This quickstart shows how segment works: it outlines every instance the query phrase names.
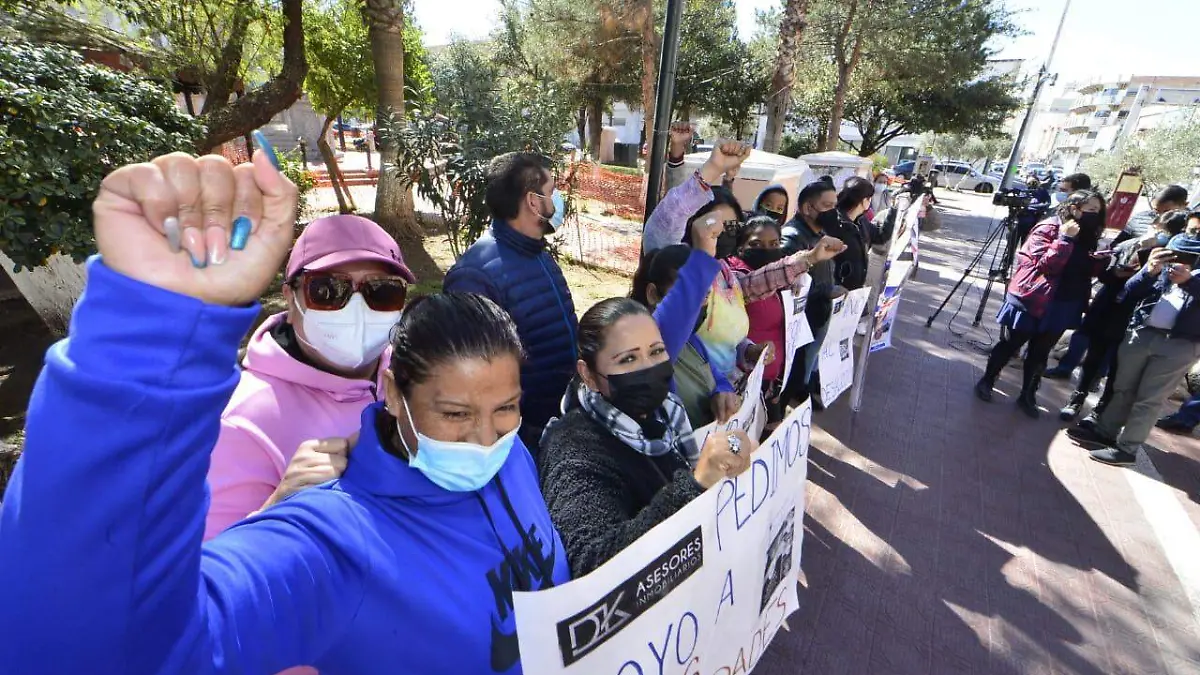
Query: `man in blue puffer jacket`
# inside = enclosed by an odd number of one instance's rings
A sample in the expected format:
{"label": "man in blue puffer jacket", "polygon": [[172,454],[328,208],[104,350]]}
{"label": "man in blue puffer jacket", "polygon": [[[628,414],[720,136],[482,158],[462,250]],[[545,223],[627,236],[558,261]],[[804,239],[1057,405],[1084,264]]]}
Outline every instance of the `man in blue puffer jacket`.
{"label": "man in blue puffer jacket", "polygon": [[495,158],[490,166],[486,202],[493,216],[492,226],[474,243],[445,275],[444,290],[448,292],[470,292],[484,295],[508,312],[515,322],[527,356],[521,370],[522,398],[521,402],[522,426],[519,434],[528,449],[535,453],[545,423],[557,413],[569,380],[575,372],[577,320],[571,294],[560,267],[547,250],[545,237],[562,224],[563,208],[545,157],[531,153],[511,153]]}

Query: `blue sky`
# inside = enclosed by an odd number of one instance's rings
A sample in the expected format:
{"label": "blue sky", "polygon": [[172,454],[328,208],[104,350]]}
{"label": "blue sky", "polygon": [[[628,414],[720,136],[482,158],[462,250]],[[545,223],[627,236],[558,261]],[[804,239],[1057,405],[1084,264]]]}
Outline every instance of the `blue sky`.
{"label": "blue sky", "polygon": [[[1200,42],[1195,35],[1200,23],[1200,0],[1073,0],[1053,69],[1067,80],[1103,75],[1200,75]],[[427,44],[444,44],[454,33],[469,38],[485,37],[495,24],[498,4],[495,0],[414,0],[416,19],[425,32]],[[1021,12],[1016,20],[1031,34],[1001,46],[1001,57],[1027,59],[1035,70],[1046,57],[1065,0],[1010,0],[1010,7]],[[754,31],[754,11],[782,5],[782,0],[736,0],[741,33],[747,37]]]}

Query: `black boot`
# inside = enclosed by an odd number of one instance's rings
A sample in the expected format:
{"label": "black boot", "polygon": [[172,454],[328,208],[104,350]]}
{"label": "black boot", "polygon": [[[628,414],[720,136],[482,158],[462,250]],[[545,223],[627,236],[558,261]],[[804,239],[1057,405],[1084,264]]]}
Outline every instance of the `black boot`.
{"label": "black boot", "polygon": [[1060,411],[1060,419],[1064,421],[1068,421],[1072,420],[1077,416],[1084,405],[1088,396],[1087,391],[1074,391],[1070,396],[1066,405]]}
{"label": "black boot", "polygon": [[991,403],[992,399],[992,391],[995,384],[994,379],[990,378],[985,375],[976,384],[974,388],[975,395],[982,401]]}
{"label": "black boot", "polygon": [[1027,365],[1023,374],[1023,386],[1020,395],[1017,400],[1017,405],[1029,416],[1035,419],[1040,417],[1040,411],[1037,404],[1036,397],[1036,392],[1040,385],[1042,369]]}

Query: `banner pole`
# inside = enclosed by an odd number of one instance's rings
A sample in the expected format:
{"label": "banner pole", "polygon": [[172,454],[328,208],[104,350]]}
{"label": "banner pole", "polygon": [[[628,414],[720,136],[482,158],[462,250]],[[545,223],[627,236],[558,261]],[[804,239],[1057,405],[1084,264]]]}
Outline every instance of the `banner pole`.
{"label": "banner pole", "polygon": [[[875,300],[874,306],[870,310],[867,334],[863,338],[859,349],[860,353],[855,363],[855,369],[850,399],[851,411],[855,416],[861,410],[862,400],[864,393],[865,376],[869,359],[875,320],[879,305],[879,301],[886,286],[886,282],[891,262],[891,254],[898,226],[894,226],[888,240],[883,269],[879,279],[875,280],[873,289]],[[910,196],[909,202],[902,213],[897,214],[896,223],[903,227],[913,205],[913,201]]]}

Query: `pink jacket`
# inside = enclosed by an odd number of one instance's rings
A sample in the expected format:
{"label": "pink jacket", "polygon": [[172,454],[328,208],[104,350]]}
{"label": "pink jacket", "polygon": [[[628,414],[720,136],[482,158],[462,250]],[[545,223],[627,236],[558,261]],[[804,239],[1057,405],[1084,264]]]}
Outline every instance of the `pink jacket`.
{"label": "pink jacket", "polygon": [[248,346],[240,381],[222,416],[219,439],[213,451],[208,476],[211,493],[211,502],[206,522],[205,539],[209,539],[261,507],[281,481],[289,462],[302,442],[309,440],[350,435],[359,429],[361,410],[375,401],[381,383],[343,378],[314,368],[294,359],[272,337],[271,330],[285,319],[283,313],[267,319],[255,332]]}

